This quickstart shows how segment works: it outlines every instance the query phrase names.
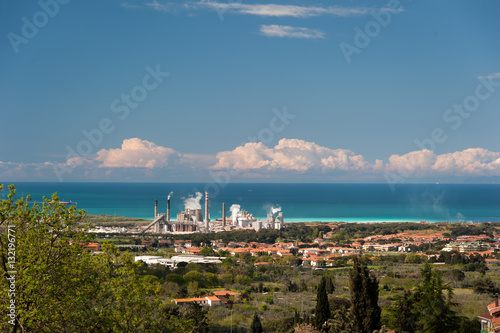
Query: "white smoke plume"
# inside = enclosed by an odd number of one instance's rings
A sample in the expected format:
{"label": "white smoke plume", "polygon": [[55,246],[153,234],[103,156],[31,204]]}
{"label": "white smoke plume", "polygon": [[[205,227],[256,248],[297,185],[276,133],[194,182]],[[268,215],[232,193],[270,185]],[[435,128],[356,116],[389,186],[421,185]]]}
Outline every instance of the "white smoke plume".
{"label": "white smoke plume", "polygon": [[172,195],[173,197],[173,191],[171,191],[168,195],[167,197],[168,201],[171,197]]}
{"label": "white smoke plume", "polygon": [[233,224],[236,224],[237,222],[237,216],[240,211],[241,207],[241,206],[237,204],[232,204],[230,208],[232,221],[233,221]]}
{"label": "white smoke plume", "polygon": [[190,193],[189,197],[184,199],[184,206],[192,210],[197,209],[201,209],[202,207],[200,203],[200,199],[201,200],[203,196],[201,192],[196,192],[194,196],[191,194]]}
{"label": "white smoke plume", "polygon": [[279,206],[275,207],[271,207],[270,211],[272,215],[274,215],[281,211],[282,208]]}

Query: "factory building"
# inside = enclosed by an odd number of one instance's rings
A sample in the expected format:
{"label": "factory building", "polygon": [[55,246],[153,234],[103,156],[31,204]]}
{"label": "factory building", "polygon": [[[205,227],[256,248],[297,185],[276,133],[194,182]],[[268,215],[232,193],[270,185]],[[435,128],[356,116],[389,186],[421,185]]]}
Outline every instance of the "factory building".
{"label": "factory building", "polygon": [[[252,214],[244,210],[240,210],[240,205],[232,205],[230,209],[231,213],[231,217],[227,220],[226,213],[226,204],[222,203],[222,218],[211,221],[209,213],[209,193],[205,191],[205,216],[203,216],[203,212],[198,202],[196,209],[187,207],[187,203],[184,211],[178,212],[176,220],[171,220],[170,193],[167,198],[167,213],[159,213],[158,206],[158,200],[155,198],[154,213],[154,220],[142,230],[142,232],[165,233],[221,232],[241,228],[252,228],[258,231],[265,229],[282,229],[284,226],[283,213],[278,210],[273,209],[267,216],[267,218],[261,221],[255,218]],[[201,194],[196,197],[201,199]]]}

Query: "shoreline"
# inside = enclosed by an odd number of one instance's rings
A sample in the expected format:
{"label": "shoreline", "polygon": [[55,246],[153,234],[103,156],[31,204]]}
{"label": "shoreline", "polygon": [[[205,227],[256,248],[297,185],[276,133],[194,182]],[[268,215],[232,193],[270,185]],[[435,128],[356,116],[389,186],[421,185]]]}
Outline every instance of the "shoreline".
{"label": "shoreline", "polygon": [[[285,224],[294,223],[361,223],[359,224],[368,223],[499,223],[500,221],[449,221],[437,220],[411,219],[397,218],[393,219],[389,218],[369,218],[365,219],[361,218],[343,218],[339,219],[331,218],[285,218]],[[117,216],[104,214],[88,214],[87,216],[93,224],[109,224],[116,223],[123,224],[125,223],[142,225],[143,224],[148,224],[154,220],[150,218],[140,217]],[[262,221],[263,217],[256,217]],[[218,219],[222,217],[214,217]]]}

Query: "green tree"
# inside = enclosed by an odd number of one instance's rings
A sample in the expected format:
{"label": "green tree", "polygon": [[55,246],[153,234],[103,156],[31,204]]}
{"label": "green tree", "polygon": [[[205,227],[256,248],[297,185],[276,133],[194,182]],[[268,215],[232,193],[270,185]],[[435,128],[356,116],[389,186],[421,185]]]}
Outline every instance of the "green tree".
{"label": "green tree", "polygon": [[345,307],[341,305],[334,313],[331,320],[330,318],[327,322],[328,328],[329,333],[351,333],[355,331],[353,325],[354,321],[351,312]]}
{"label": "green tree", "polygon": [[470,319],[466,317],[461,317],[460,320],[460,327],[457,331],[457,333],[462,333],[479,332],[481,329],[481,324],[480,320],[476,317],[477,318]]}
{"label": "green tree", "polygon": [[484,294],[495,294],[500,292],[500,288],[488,277],[482,277],[484,278],[479,278],[473,281],[472,284],[473,289],[475,293]]}
{"label": "green tree", "polygon": [[450,280],[458,282],[463,281],[465,278],[465,273],[462,271],[457,269],[453,269],[449,271],[447,271],[446,275]]}
{"label": "green tree", "polygon": [[198,271],[194,270],[187,273],[183,276],[183,280],[188,283],[192,282],[196,282],[201,286],[199,287],[204,287],[204,278],[202,273]]}
{"label": "green tree", "polygon": [[212,249],[214,248],[208,247],[203,247],[200,251],[200,255],[205,256],[214,256],[215,254],[214,250]]}
{"label": "green tree", "polygon": [[156,332],[160,329],[157,323],[160,318],[162,302],[159,296],[161,286],[156,277],[149,275],[144,276],[139,274],[141,263],[136,263],[128,253],[121,254],[114,245],[104,243],[103,248],[103,254],[95,257],[93,262],[94,268],[99,273],[94,272],[94,277],[91,283],[87,282],[84,287],[91,288],[92,294],[86,300],[84,306],[74,310],[83,317],[84,331],[93,332],[132,332],[141,331]]}
{"label": "green tree", "polygon": [[314,324],[317,329],[322,329],[324,324],[330,317],[330,308],[327,295],[326,288],[326,280],[323,276],[317,288],[316,308]]}
{"label": "green tree", "polygon": [[256,311],[253,316],[252,321],[250,328],[250,332],[253,333],[262,333],[263,331],[263,329],[260,318],[257,313]]}
{"label": "green tree", "polygon": [[194,333],[208,333],[209,331],[209,326],[207,322],[207,316],[206,318],[207,311],[203,310],[201,306],[195,303],[192,303],[191,307],[187,315],[187,318],[191,320],[193,324],[193,326],[191,332]]}
{"label": "green tree", "polygon": [[[0,201],[0,227],[1,285],[0,300],[1,304],[8,304],[9,277],[15,278],[15,300],[16,317],[12,326],[4,320],[0,321],[0,332],[10,332],[60,331],[68,327],[74,327],[74,322],[82,322],[81,314],[74,310],[83,306],[92,289],[87,287],[93,278],[86,273],[92,270],[90,254],[84,250],[80,244],[87,244],[92,238],[87,232],[88,225],[80,231],[76,230],[77,224],[84,216],[84,212],[76,210],[73,206],[68,209],[59,203],[56,195],[52,196],[52,200],[46,199],[42,205],[30,205],[30,196],[15,201],[15,188],[10,184],[8,198]],[[6,307],[2,306],[0,312],[2,318],[7,318]],[[13,251],[9,257],[9,244],[13,244]],[[0,183],[0,191],[4,188]]]}
{"label": "green tree", "polygon": [[332,294],[335,290],[334,284],[333,281],[333,277],[331,276],[325,276],[325,286],[327,294]]}
{"label": "green tree", "polygon": [[442,281],[442,272],[436,269],[432,270],[431,264],[425,264],[421,272],[421,279],[416,288],[415,296],[418,301],[416,308],[419,313],[418,326],[418,330],[428,333],[439,333],[452,332],[460,327],[460,319],[452,308],[457,305],[453,301],[453,289]]}
{"label": "green tree", "polygon": [[[140,262],[135,263],[128,253],[122,254],[111,244],[103,244],[103,254],[93,255],[85,249],[85,245],[92,241],[94,236],[88,232],[88,225],[79,224],[85,217],[85,213],[59,203],[56,195],[40,204],[31,204],[29,196],[15,201],[15,187],[9,186],[10,192],[6,200],[0,200],[0,303],[5,304],[10,302],[8,292],[10,285],[6,279],[14,275],[15,279],[15,306],[16,314],[12,325],[5,320],[0,321],[0,331],[7,332],[166,332],[159,323],[165,323],[172,327],[190,327],[189,320],[168,315],[159,296],[161,287],[156,276],[139,274],[143,270]],[[9,258],[8,244],[15,244],[15,262]],[[1,318],[7,318],[6,307],[2,306],[0,312]]]}
{"label": "green tree", "polygon": [[186,319],[182,318],[182,315],[179,310],[179,307],[171,303],[165,303],[160,308],[161,313],[158,320],[157,324],[159,328],[158,332],[165,333],[188,333],[192,332],[193,328],[193,321],[190,319]]}
{"label": "green tree", "polygon": [[354,332],[361,333],[371,333],[375,330],[380,329],[381,310],[378,304],[378,282],[376,278],[371,275],[367,267],[361,264],[359,257],[353,257],[353,268],[350,272],[350,283],[351,301],[352,303],[351,310],[354,320]]}
{"label": "green tree", "polygon": [[414,333],[416,329],[416,322],[418,314],[415,309],[415,305],[416,301],[414,296],[412,292],[408,290],[405,290],[402,295],[398,295],[395,301],[388,310],[389,314],[389,322],[392,328],[394,328],[398,332]]}

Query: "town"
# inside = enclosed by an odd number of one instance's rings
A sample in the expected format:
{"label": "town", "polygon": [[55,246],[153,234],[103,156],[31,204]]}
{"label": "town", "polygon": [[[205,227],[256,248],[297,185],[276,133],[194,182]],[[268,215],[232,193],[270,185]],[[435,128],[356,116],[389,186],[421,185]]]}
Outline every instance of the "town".
{"label": "town", "polygon": [[264,325],[269,331],[286,332],[301,325],[307,326],[315,311],[315,293],[322,277],[332,278],[333,290],[329,298],[333,314],[339,306],[349,309],[349,272],[356,257],[364,263],[380,283],[379,302],[382,308],[382,321],[388,329],[392,327],[391,308],[401,291],[418,282],[421,266],[428,262],[442,274],[444,281],[453,288],[456,311],[469,321],[463,323],[464,327],[479,327],[486,332],[491,328],[498,329],[495,306],[494,294],[500,292],[500,226],[495,223],[422,223],[285,223],[282,229],[249,230],[243,229],[219,233],[166,234],[122,233],[99,233],[96,242],[86,245],[90,250],[99,253],[104,243],[113,243],[118,249],[132,253],[136,262],[142,262],[144,274],[156,276],[163,284],[167,301],[186,310],[192,302],[207,308],[207,319],[222,331],[231,327],[249,327],[252,311],[260,311]]}

